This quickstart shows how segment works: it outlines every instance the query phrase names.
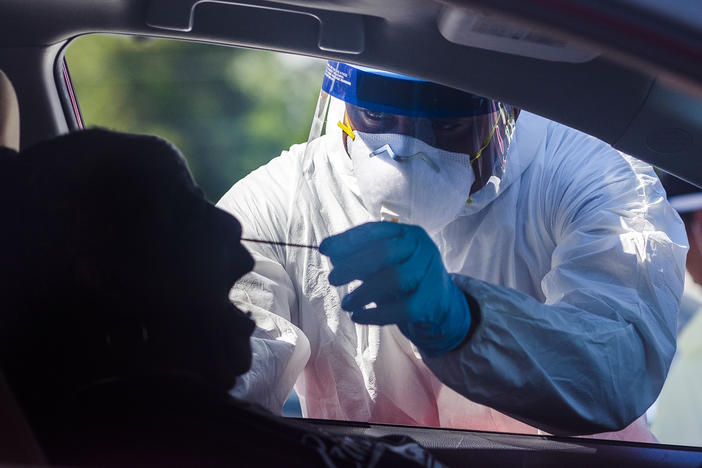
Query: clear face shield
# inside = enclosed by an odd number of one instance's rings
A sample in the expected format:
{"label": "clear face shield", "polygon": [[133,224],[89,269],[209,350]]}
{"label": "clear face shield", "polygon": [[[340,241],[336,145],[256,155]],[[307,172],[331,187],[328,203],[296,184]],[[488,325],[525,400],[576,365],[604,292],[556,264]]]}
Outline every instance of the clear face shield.
{"label": "clear face shield", "polygon": [[307,146],[304,165],[308,169],[314,169],[314,152],[319,152],[319,139],[331,139],[344,149],[329,156],[349,158],[358,187],[359,194],[371,218],[420,225],[430,232],[438,231],[458,215],[463,207],[470,203],[470,195],[480,189],[493,176],[501,177],[508,164],[506,157],[513,133],[515,119],[511,106],[433,83],[395,74],[330,61],[327,65],[318,103]]}

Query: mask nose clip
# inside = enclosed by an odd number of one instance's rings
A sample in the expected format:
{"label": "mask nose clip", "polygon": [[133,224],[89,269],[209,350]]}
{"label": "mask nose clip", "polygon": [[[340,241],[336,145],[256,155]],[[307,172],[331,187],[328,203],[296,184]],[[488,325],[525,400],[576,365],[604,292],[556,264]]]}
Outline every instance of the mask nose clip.
{"label": "mask nose clip", "polygon": [[414,154],[415,155],[404,156],[396,154],[392,149],[389,144],[386,144],[381,147],[375,150],[370,153],[369,157],[377,156],[383,153],[387,153],[393,161],[402,162],[407,162],[415,159],[419,159],[427,163],[436,173],[440,173],[440,169],[436,163],[423,152],[419,152]]}

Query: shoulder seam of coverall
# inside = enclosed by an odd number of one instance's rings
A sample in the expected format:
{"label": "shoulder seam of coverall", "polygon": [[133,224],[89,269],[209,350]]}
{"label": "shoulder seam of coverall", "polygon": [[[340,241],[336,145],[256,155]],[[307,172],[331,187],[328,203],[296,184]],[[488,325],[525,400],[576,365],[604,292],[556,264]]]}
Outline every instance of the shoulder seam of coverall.
{"label": "shoulder seam of coverall", "polygon": [[647,185],[642,180],[640,172],[636,170],[633,166],[631,158],[634,158],[613,148],[619,155],[627,164],[629,168],[635,177],[637,181],[637,193],[639,197],[640,204],[643,208],[643,212],[638,213],[646,218],[649,210],[649,205],[645,201],[647,197]]}

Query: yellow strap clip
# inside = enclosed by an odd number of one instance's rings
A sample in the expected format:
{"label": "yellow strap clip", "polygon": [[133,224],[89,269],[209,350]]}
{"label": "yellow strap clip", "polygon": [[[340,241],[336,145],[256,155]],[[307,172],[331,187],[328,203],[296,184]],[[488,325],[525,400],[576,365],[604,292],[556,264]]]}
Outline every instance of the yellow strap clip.
{"label": "yellow strap clip", "polygon": [[341,122],[341,121],[337,122],[337,124],[343,131],[345,133],[352,139],[350,140],[355,140],[355,135],[352,128],[351,127],[349,122],[348,124],[348,119],[346,115],[345,116],[345,122]]}

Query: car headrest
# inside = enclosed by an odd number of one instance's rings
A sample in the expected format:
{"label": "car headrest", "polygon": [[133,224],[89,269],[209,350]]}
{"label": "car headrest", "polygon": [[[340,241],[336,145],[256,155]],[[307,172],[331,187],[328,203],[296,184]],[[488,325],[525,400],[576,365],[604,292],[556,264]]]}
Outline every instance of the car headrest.
{"label": "car headrest", "polygon": [[19,150],[20,124],[18,100],[13,87],[7,76],[0,70],[0,147],[6,147],[17,151]]}

